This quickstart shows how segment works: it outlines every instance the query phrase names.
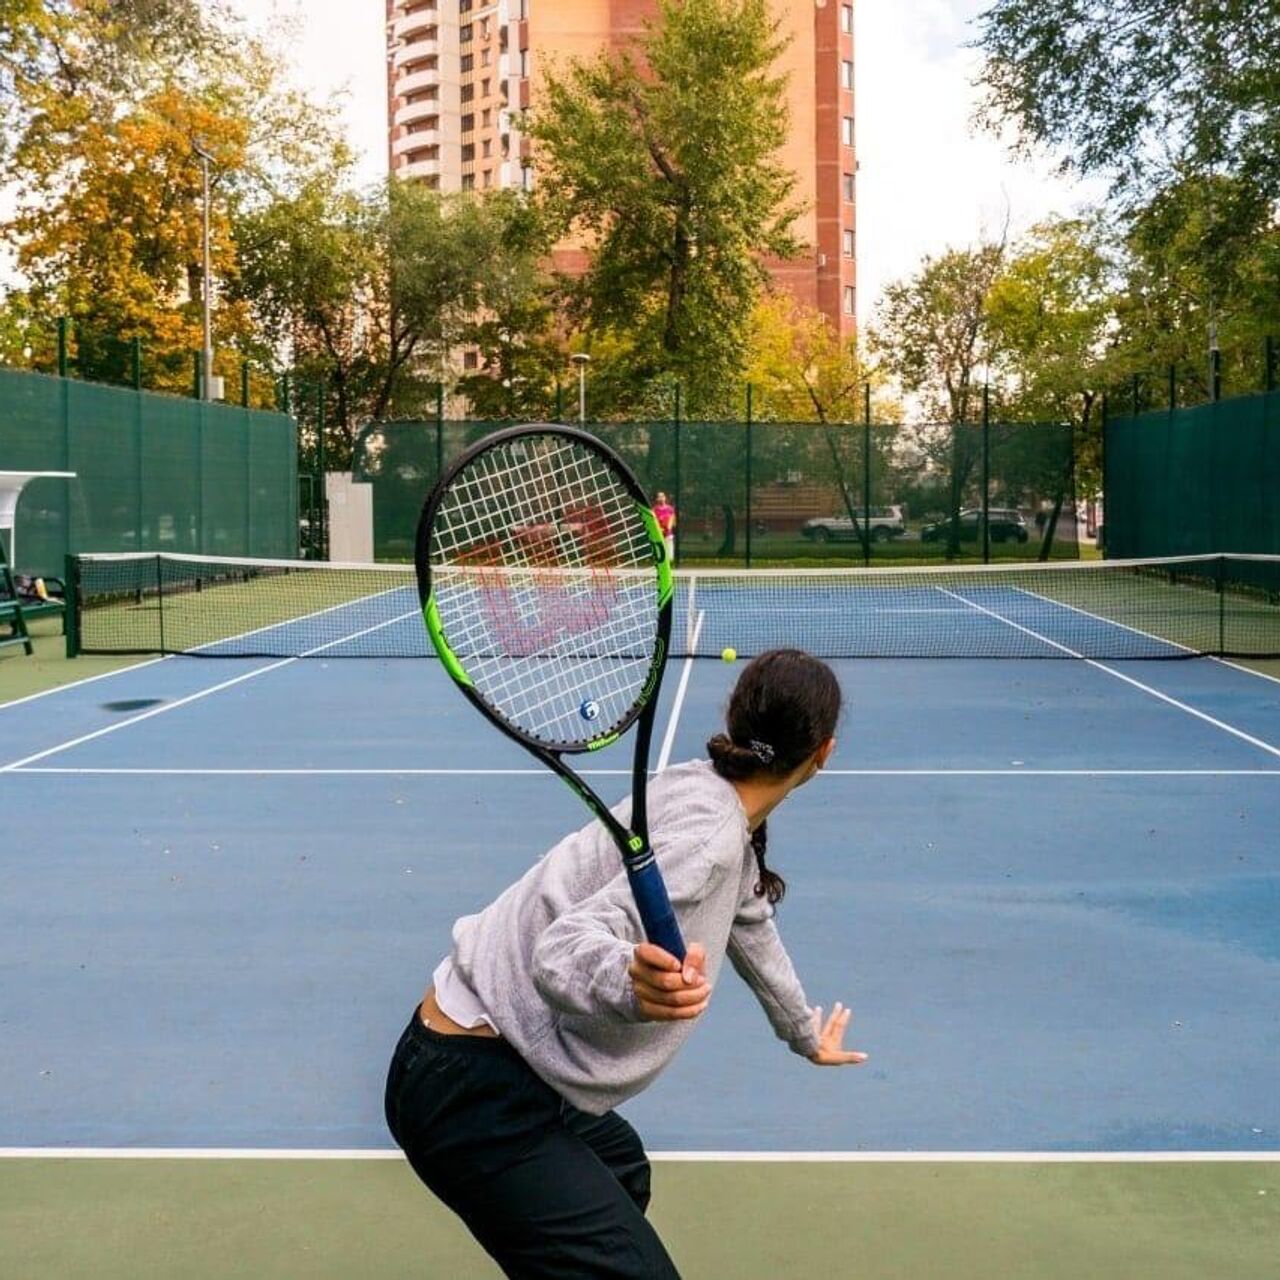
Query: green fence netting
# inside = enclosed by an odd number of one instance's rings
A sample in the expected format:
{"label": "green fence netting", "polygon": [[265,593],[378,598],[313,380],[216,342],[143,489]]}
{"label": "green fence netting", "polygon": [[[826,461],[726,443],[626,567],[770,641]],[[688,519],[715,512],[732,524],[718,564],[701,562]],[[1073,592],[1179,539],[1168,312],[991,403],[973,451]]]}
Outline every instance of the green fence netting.
{"label": "green fence netting", "polygon": [[[680,563],[902,562],[1059,559],[1079,556],[1073,434],[1071,424],[916,425],[669,421],[589,423],[588,429],[614,447],[630,463],[648,493],[667,492],[678,512],[676,553]],[[354,480],[373,485],[374,554],[378,560],[411,560],[417,518],[425,496],[450,458],[504,423],[425,420],[369,423],[355,440]]]}
{"label": "green fence netting", "polygon": [[1107,419],[1105,441],[1105,530],[1107,555],[1120,558],[1227,553],[1280,554],[1280,392],[1229,399],[1187,408]]}
{"label": "green fence netting", "polygon": [[286,415],[0,368],[0,471],[74,471],[75,480],[36,479],[25,488],[17,510],[16,543],[22,572],[60,575],[66,553],[145,550],[292,559],[298,548],[296,427]]}

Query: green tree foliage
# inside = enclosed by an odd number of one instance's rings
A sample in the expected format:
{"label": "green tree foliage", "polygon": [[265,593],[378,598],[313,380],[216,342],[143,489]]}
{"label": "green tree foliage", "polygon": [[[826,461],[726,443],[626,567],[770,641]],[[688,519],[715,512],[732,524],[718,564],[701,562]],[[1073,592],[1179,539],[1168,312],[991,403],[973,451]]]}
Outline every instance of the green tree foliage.
{"label": "green tree foliage", "polygon": [[580,320],[590,331],[615,335],[630,355],[632,385],[679,377],[694,405],[711,408],[738,379],[746,351],[752,309],[763,283],[761,256],[788,257],[798,250],[790,230],[798,209],[790,202],[795,178],[774,159],[786,130],[784,83],[774,64],[784,46],[765,0],[660,0],[657,16],[634,52],[610,53],[547,78],[545,106],[531,121],[531,132],[537,142],[540,188],[562,231],[591,242],[594,256],[577,292]]}
{"label": "green tree foliage", "polygon": [[1051,5],[1034,0],[996,0],[981,17],[979,45],[987,56],[982,78],[987,91],[985,119],[996,128],[1012,124],[1025,142],[1060,149],[1069,167],[1083,173],[1111,173],[1130,196],[1156,191],[1190,175],[1228,174],[1275,200],[1280,190],[1280,6],[1255,0],[1065,0]]}

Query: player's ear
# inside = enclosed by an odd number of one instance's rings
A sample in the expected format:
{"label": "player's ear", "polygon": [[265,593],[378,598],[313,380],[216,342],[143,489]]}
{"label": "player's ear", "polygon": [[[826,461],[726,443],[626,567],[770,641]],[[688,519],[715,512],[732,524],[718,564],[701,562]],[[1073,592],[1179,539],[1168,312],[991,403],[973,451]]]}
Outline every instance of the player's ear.
{"label": "player's ear", "polygon": [[819,748],[815,756],[815,763],[820,770],[825,767],[833,753],[836,746],[836,739],[833,737],[826,740]]}

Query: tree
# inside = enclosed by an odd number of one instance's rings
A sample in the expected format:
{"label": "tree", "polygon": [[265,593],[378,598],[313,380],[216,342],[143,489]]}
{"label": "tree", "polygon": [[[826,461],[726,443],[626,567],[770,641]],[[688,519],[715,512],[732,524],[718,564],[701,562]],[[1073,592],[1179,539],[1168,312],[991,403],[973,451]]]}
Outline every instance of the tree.
{"label": "tree", "polygon": [[1229,174],[1274,200],[1280,191],[1280,7],[1255,0],[1074,0],[1049,6],[1033,0],[995,0],[980,19],[979,45],[987,57],[981,78],[987,94],[983,117],[993,129],[1013,125],[1026,145],[1045,145],[1062,150],[1065,166],[1079,173],[1112,173],[1120,191],[1135,199],[1188,175]]}
{"label": "tree", "polygon": [[[471,339],[486,299],[492,301],[510,268],[507,236],[514,236],[515,200],[488,201],[469,194],[442,195],[423,186],[394,180],[371,192],[357,193],[321,179],[244,217],[237,226],[242,261],[238,293],[274,344],[290,349],[297,381],[328,387],[326,445],[335,466],[350,460],[356,429],[362,422],[391,414],[422,412],[437,383],[453,381],[451,353]],[[528,250],[509,250],[521,262]]]}
{"label": "tree", "polygon": [[751,312],[763,282],[761,256],[792,257],[798,250],[790,229],[798,212],[791,199],[795,179],[774,157],[785,138],[784,80],[773,68],[784,46],[765,0],[662,0],[636,51],[606,54],[548,77],[544,108],[531,119],[541,192],[561,231],[592,242],[592,261],[576,292],[580,320],[589,330],[624,336],[634,356],[633,384],[676,377],[694,405],[713,409],[737,381],[746,351]]}
{"label": "tree", "polygon": [[[5,227],[17,242],[18,263],[31,283],[24,298],[9,301],[10,313],[27,315],[28,348],[41,345],[29,328],[35,316],[71,315],[79,370],[90,378],[125,377],[131,338],[145,342],[147,382],[180,390],[190,386],[192,351],[199,347],[203,288],[201,174],[195,147],[212,153],[212,242],[218,295],[214,337],[220,353],[271,355],[255,339],[247,309],[231,301],[238,267],[231,225],[238,210],[263,200],[284,175],[342,152],[330,113],[277,88],[276,58],[266,47],[243,38],[219,4],[201,6],[193,0],[67,0],[44,5],[40,24],[0,48],[0,89],[12,95],[5,173],[14,185],[18,210]],[[4,61],[7,48],[22,52]]]}

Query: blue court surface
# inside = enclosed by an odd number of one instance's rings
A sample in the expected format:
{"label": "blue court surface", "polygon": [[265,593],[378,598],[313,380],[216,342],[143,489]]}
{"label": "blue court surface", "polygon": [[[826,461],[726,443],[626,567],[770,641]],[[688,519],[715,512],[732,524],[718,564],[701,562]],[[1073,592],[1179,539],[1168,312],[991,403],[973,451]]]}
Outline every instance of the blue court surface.
{"label": "blue court surface", "polygon": [[[1218,661],[934,660],[838,661],[848,707],[833,765],[771,820],[771,860],[790,885],[779,922],[813,1003],[853,1005],[852,1044],[872,1055],[863,1068],[817,1071],[777,1043],[750,995],[726,965],[708,1013],[673,1068],[625,1110],[653,1150],[697,1152],[1277,1152],[1280,1139],[1280,682]],[[394,1042],[448,943],[452,919],[481,907],[585,814],[568,790],[475,715],[433,659],[342,659],[322,653],[304,660],[168,658],[0,708],[0,800],[10,831],[0,868],[0,1147],[379,1149],[390,1145],[380,1114],[384,1073]],[[655,764],[701,755],[740,665],[672,661],[655,734]],[[606,798],[626,792],[627,744],[590,759]],[[956,617],[1002,628],[962,602]]]}

